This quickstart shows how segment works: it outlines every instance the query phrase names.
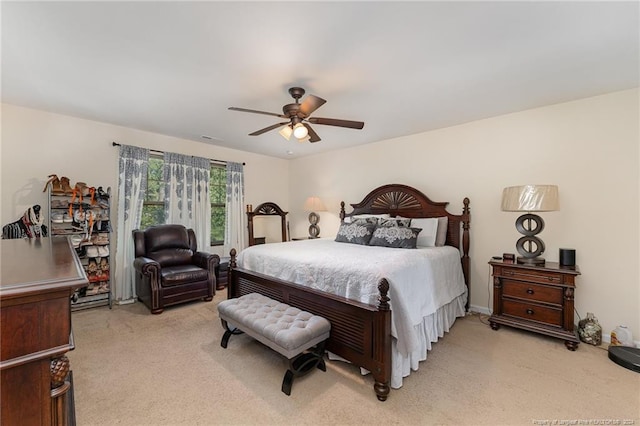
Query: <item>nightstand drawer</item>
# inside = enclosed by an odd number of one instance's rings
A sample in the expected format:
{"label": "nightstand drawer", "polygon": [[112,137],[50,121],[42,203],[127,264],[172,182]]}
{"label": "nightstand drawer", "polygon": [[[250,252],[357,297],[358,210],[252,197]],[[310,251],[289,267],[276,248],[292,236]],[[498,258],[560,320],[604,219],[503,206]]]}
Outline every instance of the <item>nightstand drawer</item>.
{"label": "nightstand drawer", "polygon": [[516,281],[505,279],[503,282],[503,296],[508,296],[535,301],[550,303],[558,305],[562,305],[563,301],[563,293],[562,288]]}
{"label": "nightstand drawer", "polygon": [[560,327],[562,324],[562,309],[557,309],[549,307],[506,299],[503,299],[503,314],[516,317]]}
{"label": "nightstand drawer", "polygon": [[545,284],[563,284],[563,275],[559,273],[552,273],[545,271],[537,271],[529,269],[502,268],[498,275],[508,278],[530,282],[533,282]]}

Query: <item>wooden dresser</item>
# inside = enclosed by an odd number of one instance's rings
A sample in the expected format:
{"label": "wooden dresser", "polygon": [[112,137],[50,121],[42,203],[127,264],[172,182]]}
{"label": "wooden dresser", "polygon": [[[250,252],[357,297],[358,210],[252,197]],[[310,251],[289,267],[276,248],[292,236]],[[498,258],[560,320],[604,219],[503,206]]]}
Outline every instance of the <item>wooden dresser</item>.
{"label": "wooden dresser", "polygon": [[499,261],[491,261],[493,280],[493,313],[489,320],[492,329],[498,330],[501,324],[527,330],[562,339],[569,350],[575,351],[580,341],[574,328],[574,303],[575,279],[580,273],[577,267],[561,267],[558,263],[548,262],[543,266],[537,266],[503,262]]}
{"label": "wooden dresser", "polygon": [[0,287],[0,375],[0,391],[1,407],[0,422],[3,426],[58,425],[69,425],[75,422],[73,410],[69,360],[64,354],[74,348],[71,326],[70,300],[75,288],[86,286],[88,281],[77,255],[67,239],[56,238],[1,240]]}

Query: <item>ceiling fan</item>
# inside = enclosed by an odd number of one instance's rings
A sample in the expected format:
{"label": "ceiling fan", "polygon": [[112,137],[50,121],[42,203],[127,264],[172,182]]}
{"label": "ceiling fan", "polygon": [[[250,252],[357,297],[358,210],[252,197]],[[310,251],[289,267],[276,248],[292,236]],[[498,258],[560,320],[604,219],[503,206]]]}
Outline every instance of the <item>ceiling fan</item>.
{"label": "ceiling fan", "polygon": [[283,106],[283,114],[274,113],[243,108],[233,107],[229,107],[230,110],[276,116],[288,120],[272,125],[249,134],[251,136],[257,136],[285,125],[279,133],[288,140],[292,134],[299,140],[303,141],[308,138],[309,142],[317,142],[321,140],[319,136],[308,123],[335,126],[356,129],[362,129],[365,122],[338,119],[314,117],[309,116],[327,101],[311,94],[307,95],[302,103],[299,103],[300,98],[305,94],[305,89],[298,87],[293,87],[288,90],[290,95],[294,98],[295,102]]}

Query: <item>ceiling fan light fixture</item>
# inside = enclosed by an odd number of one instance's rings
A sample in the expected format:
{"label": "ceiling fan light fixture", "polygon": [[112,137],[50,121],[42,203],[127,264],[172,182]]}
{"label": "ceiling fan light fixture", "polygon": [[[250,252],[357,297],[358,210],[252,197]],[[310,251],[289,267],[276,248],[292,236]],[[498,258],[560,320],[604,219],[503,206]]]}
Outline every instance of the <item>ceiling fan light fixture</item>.
{"label": "ceiling fan light fixture", "polygon": [[293,130],[290,125],[286,125],[279,131],[280,135],[281,135],[288,141],[293,133]]}
{"label": "ceiling fan light fixture", "polygon": [[297,123],[293,128],[293,135],[299,140],[304,140],[308,135],[308,129],[301,123]]}

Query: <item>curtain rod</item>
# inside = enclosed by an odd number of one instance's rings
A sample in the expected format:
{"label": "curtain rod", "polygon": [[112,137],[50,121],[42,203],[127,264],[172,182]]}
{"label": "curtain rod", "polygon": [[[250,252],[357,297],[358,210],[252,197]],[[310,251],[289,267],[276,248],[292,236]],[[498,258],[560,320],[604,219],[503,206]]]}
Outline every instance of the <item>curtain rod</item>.
{"label": "curtain rod", "polygon": [[[228,162],[223,160],[211,159],[209,160],[212,162],[213,162],[221,164],[227,164]],[[150,152],[163,155],[164,153],[164,151],[149,149]],[[114,142],[112,142],[112,146],[121,146],[121,144]],[[244,162],[242,162],[243,167],[245,165],[247,164]]]}

